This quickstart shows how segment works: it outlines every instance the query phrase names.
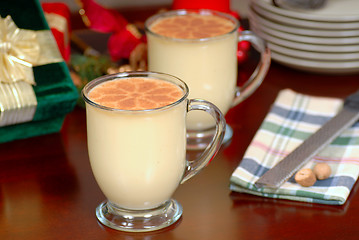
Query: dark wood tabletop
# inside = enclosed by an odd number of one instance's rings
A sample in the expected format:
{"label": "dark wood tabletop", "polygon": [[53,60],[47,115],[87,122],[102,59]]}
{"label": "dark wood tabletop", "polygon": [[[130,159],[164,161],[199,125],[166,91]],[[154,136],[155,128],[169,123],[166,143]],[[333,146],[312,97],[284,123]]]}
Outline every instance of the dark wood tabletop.
{"label": "dark wood tabletop", "polygon": [[[107,228],[98,222],[95,216],[95,207],[105,199],[91,172],[87,150],[85,110],[77,106],[66,118],[61,131],[58,133],[0,144],[0,239],[70,239],[74,240],[81,239],[142,239],[146,240],[155,239],[229,239],[354,239],[358,239],[359,229],[359,201],[358,184],[355,185],[346,203],[342,206],[332,206],[271,199],[244,194],[231,193],[229,189],[229,178],[243,157],[244,153],[280,90],[287,88],[303,93],[321,96],[338,97],[342,98],[359,88],[359,74],[343,75],[330,75],[309,73],[295,70],[273,62],[267,76],[257,91],[244,102],[230,110],[225,117],[234,130],[232,141],[222,148],[213,161],[199,174],[179,187],[173,197],[181,203],[184,210],[183,215],[177,223],[165,229],[148,233],[126,233]],[[248,63],[239,65],[239,82],[248,77],[257,59],[254,53]]]}

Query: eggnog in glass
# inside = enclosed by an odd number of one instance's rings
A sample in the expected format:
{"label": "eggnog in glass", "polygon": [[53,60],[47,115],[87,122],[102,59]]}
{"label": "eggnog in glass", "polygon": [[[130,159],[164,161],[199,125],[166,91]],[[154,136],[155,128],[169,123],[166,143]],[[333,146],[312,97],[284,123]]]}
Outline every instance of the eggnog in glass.
{"label": "eggnog in glass", "polygon": [[[99,186],[108,200],[98,206],[95,213],[100,222],[109,227],[120,230],[129,231],[149,231],[159,229],[170,225],[178,220],[182,213],[182,207],[178,202],[171,198],[178,185],[193,176],[204,167],[217,152],[223,138],[225,127],[225,121],[219,109],[209,102],[201,100],[187,100],[188,89],[185,83],[173,76],[165,74],[149,72],[131,72],[105,76],[94,80],[84,87],[83,95],[86,105],[88,144],[88,150],[92,171]],[[186,161],[186,118],[187,112],[193,110],[202,110],[210,114],[216,121],[216,136],[211,145],[200,158],[192,162]]]}
{"label": "eggnog in glass", "polygon": [[[187,83],[190,89],[190,98],[200,98],[212,102],[225,114],[231,108],[245,99],[254,92],[264,79],[270,64],[270,52],[264,41],[249,31],[238,32],[239,22],[232,16],[224,13],[208,10],[178,10],[161,13],[153,16],[146,21],[145,26],[148,44],[148,70],[163,72],[177,76]],[[189,138],[188,147],[196,149],[205,148],[213,136],[214,126],[214,120],[200,112],[189,113],[187,121],[188,134]],[[261,58],[256,69],[250,79],[241,87],[237,87],[237,50],[238,42],[243,40],[251,42],[256,49],[260,52]],[[225,141],[231,138],[231,128],[227,126]]]}

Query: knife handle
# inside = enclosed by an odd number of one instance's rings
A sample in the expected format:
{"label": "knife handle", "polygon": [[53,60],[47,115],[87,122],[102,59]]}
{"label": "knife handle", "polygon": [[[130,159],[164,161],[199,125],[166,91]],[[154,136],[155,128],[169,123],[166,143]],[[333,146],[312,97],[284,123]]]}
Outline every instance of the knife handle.
{"label": "knife handle", "polygon": [[358,111],[359,111],[359,91],[358,91],[355,93],[350,95],[345,99],[344,103],[344,107],[345,107],[351,110]]}

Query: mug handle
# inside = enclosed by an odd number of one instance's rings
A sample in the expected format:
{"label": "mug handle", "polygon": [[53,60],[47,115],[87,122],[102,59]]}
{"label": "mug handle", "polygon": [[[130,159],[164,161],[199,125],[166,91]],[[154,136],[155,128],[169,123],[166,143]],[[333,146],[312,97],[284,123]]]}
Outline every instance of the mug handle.
{"label": "mug handle", "polygon": [[231,107],[233,107],[237,105],[251,95],[261,84],[268,71],[271,61],[271,53],[265,41],[261,38],[256,35],[251,31],[246,30],[239,33],[238,41],[247,41],[251,43],[254,47],[260,54],[260,59],[258,64],[256,68],[250,77],[244,84],[242,87],[236,87],[235,97]]}
{"label": "mug handle", "polygon": [[181,184],[190,179],[205,167],[215,156],[221,147],[225,132],[226,122],[224,117],[221,111],[213,104],[207,101],[200,99],[190,99],[187,108],[187,112],[194,110],[199,110],[204,111],[210,114],[214,119],[216,123],[216,129],[215,134],[213,138],[202,154],[196,159],[192,161],[187,161],[187,165],[182,179]]}

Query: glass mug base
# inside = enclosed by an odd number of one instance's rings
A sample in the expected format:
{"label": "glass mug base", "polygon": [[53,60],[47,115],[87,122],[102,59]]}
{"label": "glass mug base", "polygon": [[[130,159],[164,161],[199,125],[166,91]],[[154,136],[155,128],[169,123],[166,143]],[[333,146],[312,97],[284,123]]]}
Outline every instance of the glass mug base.
{"label": "glass mug base", "polygon": [[[190,150],[202,150],[206,148],[212,140],[215,133],[215,128],[211,129],[210,129],[203,131],[198,131],[188,130],[187,133],[187,149]],[[233,135],[233,130],[227,123],[224,137],[222,142],[222,146],[229,142],[231,139]]]}
{"label": "glass mug base", "polygon": [[117,207],[107,201],[102,202],[96,209],[96,216],[99,221],[104,225],[111,228],[118,230],[129,232],[145,232],[157,230],[167,227],[175,223],[181,217],[183,210],[181,205],[174,199],[171,199],[162,205],[156,208],[147,210],[130,210]]}

